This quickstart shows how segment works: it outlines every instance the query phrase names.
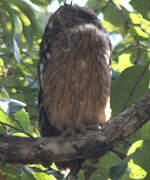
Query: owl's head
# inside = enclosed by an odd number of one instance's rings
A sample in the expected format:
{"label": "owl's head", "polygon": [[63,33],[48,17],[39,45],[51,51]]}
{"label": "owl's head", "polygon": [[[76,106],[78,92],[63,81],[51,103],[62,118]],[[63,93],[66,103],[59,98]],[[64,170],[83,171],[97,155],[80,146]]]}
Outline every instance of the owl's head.
{"label": "owl's head", "polygon": [[89,8],[84,7],[80,7],[75,5],[70,4],[65,4],[59,8],[52,16],[51,19],[51,23],[55,26],[59,26],[61,25],[66,28],[71,28],[76,25],[87,24],[87,23],[91,23],[95,25],[99,28],[102,29],[101,24],[96,15],[93,11],[88,9]]}

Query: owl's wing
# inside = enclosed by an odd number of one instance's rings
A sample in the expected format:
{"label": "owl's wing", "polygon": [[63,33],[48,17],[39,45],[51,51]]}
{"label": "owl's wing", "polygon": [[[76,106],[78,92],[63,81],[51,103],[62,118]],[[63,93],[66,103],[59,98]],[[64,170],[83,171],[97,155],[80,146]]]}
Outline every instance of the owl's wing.
{"label": "owl's wing", "polygon": [[51,52],[52,43],[57,35],[55,30],[54,32],[51,21],[51,18],[50,18],[45,30],[45,32],[43,36],[42,41],[40,45],[40,49],[39,53],[40,59],[38,66],[38,73],[39,91],[38,100],[38,104],[39,120],[40,132],[42,136],[55,136],[59,135],[59,133],[55,128],[51,126],[48,120],[46,112],[44,105],[43,98],[43,92],[44,88],[43,83],[43,76],[45,69],[47,65],[51,60],[50,58]]}

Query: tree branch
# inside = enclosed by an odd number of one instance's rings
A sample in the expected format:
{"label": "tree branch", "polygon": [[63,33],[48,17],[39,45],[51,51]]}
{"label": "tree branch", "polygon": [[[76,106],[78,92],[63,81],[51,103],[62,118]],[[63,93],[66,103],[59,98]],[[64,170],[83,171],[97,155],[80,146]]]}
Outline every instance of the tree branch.
{"label": "tree branch", "polygon": [[28,164],[35,163],[50,164],[50,161],[65,161],[80,158],[96,158],[101,157],[112,148],[123,142],[125,139],[131,135],[150,119],[150,89],[147,94],[137,102],[121,113],[110,121],[101,127],[98,126],[96,127],[87,128],[86,134],[81,133],[74,137],[64,138],[60,137],[38,138],[28,138],[18,137],[12,136],[0,135],[0,158],[1,162],[14,163]]}

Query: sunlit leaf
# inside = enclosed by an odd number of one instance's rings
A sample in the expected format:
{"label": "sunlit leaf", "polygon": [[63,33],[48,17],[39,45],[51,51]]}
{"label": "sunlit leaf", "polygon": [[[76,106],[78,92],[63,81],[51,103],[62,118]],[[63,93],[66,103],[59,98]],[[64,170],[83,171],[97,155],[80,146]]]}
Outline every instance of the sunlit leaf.
{"label": "sunlit leaf", "polygon": [[141,27],[135,26],[130,26],[129,31],[134,39],[138,41],[141,40],[143,40],[149,38],[149,35],[140,28]]}
{"label": "sunlit leaf", "polygon": [[[8,114],[5,114],[1,109],[0,112],[0,121],[4,123],[7,123],[9,118],[7,115]],[[0,125],[1,125],[1,124],[0,123]]]}
{"label": "sunlit leaf", "polygon": [[113,70],[117,70],[115,71],[121,72],[127,68],[133,66],[133,63],[131,63],[131,58],[130,60],[131,54],[124,54],[126,53],[122,54],[118,57],[118,62],[113,61],[112,64],[112,66]]}
{"label": "sunlit leaf", "polygon": [[22,132],[18,133],[14,133],[11,135],[15,136],[24,137],[30,137],[24,133],[20,133]]}
{"label": "sunlit leaf", "polygon": [[105,11],[104,16],[103,24],[105,28],[112,31],[117,30],[123,23],[124,25],[124,20],[118,10],[117,12],[116,9],[114,5],[115,4],[111,4],[111,5],[107,7]]}
{"label": "sunlit leaf", "polygon": [[149,10],[150,5],[150,1],[148,0],[141,0],[143,1],[139,0],[133,0],[129,3],[133,6],[134,9],[143,14],[143,16],[149,19],[150,19],[150,8]]}
{"label": "sunlit leaf", "polygon": [[135,24],[140,24],[141,22],[141,15],[138,13],[129,13],[129,15],[131,19],[131,21]]}
{"label": "sunlit leaf", "polygon": [[33,133],[33,129],[30,123],[30,121],[29,114],[24,110],[26,109],[22,109],[22,110],[14,114],[16,115],[14,115],[15,119],[20,123],[18,124],[22,124],[20,125],[24,128],[25,132],[32,133]]}
{"label": "sunlit leaf", "polygon": [[0,98],[9,98],[9,95],[7,91],[5,90],[7,89],[2,88],[0,94]]}
{"label": "sunlit leaf", "polygon": [[133,154],[132,156],[133,158],[129,161],[128,166],[128,167],[130,170],[130,177],[134,179],[139,179],[147,177],[148,179],[149,175],[148,176],[150,169],[149,171],[150,152],[149,154],[150,145],[150,141],[148,140],[140,140],[136,142],[131,146],[131,147],[128,152],[128,155]]}

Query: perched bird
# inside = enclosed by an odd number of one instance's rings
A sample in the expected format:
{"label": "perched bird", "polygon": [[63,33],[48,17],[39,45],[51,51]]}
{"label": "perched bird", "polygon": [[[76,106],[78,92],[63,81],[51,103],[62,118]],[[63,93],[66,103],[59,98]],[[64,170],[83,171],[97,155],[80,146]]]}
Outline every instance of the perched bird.
{"label": "perched bird", "polygon": [[[64,4],[50,17],[44,33],[40,47],[40,60],[38,65],[39,91],[38,105],[39,113],[39,120],[41,135],[44,136],[59,136],[69,129],[77,129],[79,128],[97,124],[102,125],[110,119],[111,112],[110,105],[110,69],[109,67],[111,59],[111,52],[112,50],[110,41],[107,33],[103,28],[95,13],[87,8],[80,7],[70,4]],[[78,171],[83,160],[72,160],[74,161],[56,163],[59,168],[68,168],[75,169]]]}

